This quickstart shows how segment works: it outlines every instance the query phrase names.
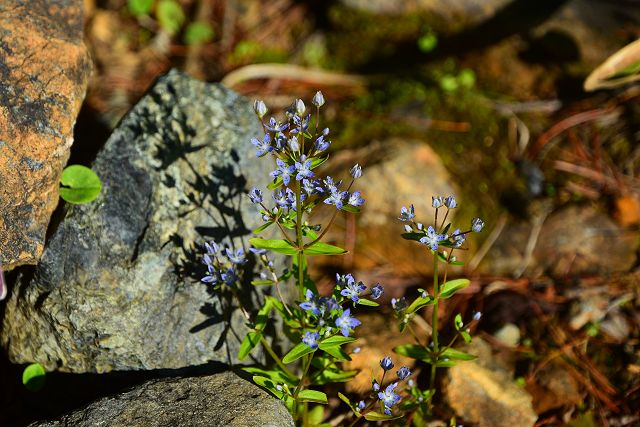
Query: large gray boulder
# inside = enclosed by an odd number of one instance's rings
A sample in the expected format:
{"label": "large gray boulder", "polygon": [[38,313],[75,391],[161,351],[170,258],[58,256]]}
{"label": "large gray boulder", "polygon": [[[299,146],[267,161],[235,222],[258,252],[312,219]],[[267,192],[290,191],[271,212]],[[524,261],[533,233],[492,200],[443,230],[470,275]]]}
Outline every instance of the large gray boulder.
{"label": "large gray boulder", "polygon": [[174,71],[163,77],[123,120],[99,154],[93,167],[104,183],[100,197],[89,205],[69,206],[64,217],[51,236],[35,274],[21,274],[7,304],[0,341],[14,363],[39,362],[49,369],[74,372],[103,372],[114,370],[177,368],[210,362],[233,363],[245,330],[244,319],[239,310],[229,312],[223,308],[231,301],[214,295],[202,282],[201,247],[203,241],[231,236],[236,247],[242,246],[260,219],[244,192],[254,183],[263,182],[268,173],[268,163],[256,159],[249,140],[260,133],[260,126],[248,101],[222,86],[200,82]]}
{"label": "large gray boulder", "polygon": [[54,421],[30,424],[34,427],[60,427],[64,426],[83,427],[133,426],[144,427],[158,427],[162,426],[181,427],[294,427],[294,422],[282,402],[250,383],[230,372],[208,376],[187,378],[153,380],[136,387],[130,391],[113,396],[103,398],[78,411]]}

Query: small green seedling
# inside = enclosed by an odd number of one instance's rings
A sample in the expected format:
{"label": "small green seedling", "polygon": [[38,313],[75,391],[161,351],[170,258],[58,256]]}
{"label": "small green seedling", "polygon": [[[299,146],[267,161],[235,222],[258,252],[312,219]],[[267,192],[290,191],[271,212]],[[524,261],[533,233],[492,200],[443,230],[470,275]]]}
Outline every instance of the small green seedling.
{"label": "small green seedling", "polygon": [[77,204],[89,203],[97,198],[101,190],[102,185],[100,179],[91,169],[81,165],[71,165],[64,169],[61,176],[60,197],[68,203]]}
{"label": "small green seedling", "polygon": [[35,392],[41,390],[44,386],[45,382],[45,378],[46,372],[43,366],[38,363],[34,363],[27,366],[23,372],[22,379],[23,385],[30,391]]}

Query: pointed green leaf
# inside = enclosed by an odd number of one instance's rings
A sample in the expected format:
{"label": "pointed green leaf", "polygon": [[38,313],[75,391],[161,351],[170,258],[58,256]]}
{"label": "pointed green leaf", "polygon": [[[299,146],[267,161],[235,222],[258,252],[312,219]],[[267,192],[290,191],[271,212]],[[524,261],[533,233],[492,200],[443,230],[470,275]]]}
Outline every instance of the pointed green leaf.
{"label": "pointed green leaf", "polygon": [[351,213],[360,213],[361,211],[359,207],[352,206],[347,204],[346,204],[344,205],[343,205],[341,210]]}
{"label": "pointed green leaf", "polygon": [[476,360],[477,356],[469,354],[459,350],[452,348],[448,348],[440,354],[440,359],[447,358],[453,360],[467,360],[465,361]]}
{"label": "pointed green leaf", "polygon": [[253,238],[249,241],[252,246],[261,249],[266,249],[274,252],[281,253],[287,255],[294,255],[298,253],[297,249],[285,240],[280,239],[276,239],[272,240],[259,238]]}
{"label": "pointed green leaf", "polygon": [[244,338],[240,346],[238,355],[238,359],[241,360],[245,359],[252,350],[256,347],[259,342],[260,344],[260,339],[263,335],[259,332],[251,331],[250,330]]}
{"label": "pointed green leaf", "polygon": [[401,234],[401,237],[407,240],[419,241],[421,238],[425,236],[425,234],[424,233],[420,233],[412,232],[410,233],[405,233]]}
{"label": "pointed green leaf", "polygon": [[283,357],[282,362],[288,364],[302,357],[307,354],[314,352],[315,350],[310,348],[309,346],[301,342],[295,346]]}
{"label": "pointed green leaf", "polygon": [[380,304],[375,301],[363,298],[360,298],[358,304],[360,305],[374,307],[378,307],[379,305]]}
{"label": "pointed green leaf", "polygon": [[269,184],[268,184],[267,188],[270,190],[274,190],[283,185],[283,180],[282,176],[278,176],[274,181]]}
{"label": "pointed green leaf", "polygon": [[415,312],[421,308],[425,306],[430,305],[435,303],[435,300],[430,296],[426,296],[428,297],[424,298],[421,296],[415,299],[407,309],[407,314],[411,314]]}
{"label": "pointed green leaf", "polygon": [[254,286],[264,286],[273,285],[275,282],[272,280],[255,280],[250,283]]}
{"label": "pointed green leaf", "polygon": [[393,351],[398,354],[409,357],[415,359],[422,360],[429,359],[430,355],[429,351],[422,346],[413,344],[404,344],[406,345],[401,345],[394,348]]}
{"label": "pointed green leaf", "polygon": [[364,415],[365,419],[369,421],[385,421],[390,420],[397,419],[402,417],[402,415],[387,415],[383,413],[373,412],[369,412]]}
{"label": "pointed green leaf", "polygon": [[350,361],[351,357],[346,353],[338,346],[327,346],[321,350],[329,354],[339,361]]}
{"label": "pointed green leaf", "polygon": [[261,368],[255,367],[244,367],[243,370],[247,372],[251,373],[257,376],[261,376],[269,378],[276,383],[285,383],[290,386],[294,386],[298,384],[299,379],[292,377],[281,371],[277,368],[272,370],[266,370]]}
{"label": "pointed green leaf", "polygon": [[274,223],[273,221],[269,221],[264,224],[260,226],[253,230],[253,234],[259,234],[265,230]]}
{"label": "pointed green leaf", "polygon": [[326,157],[315,157],[311,158],[312,164],[311,162],[311,167],[310,169],[312,170],[316,168],[321,165],[328,160],[329,156],[324,156]]}
{"label": "pointed green leaf", "polygon": [[326,369],[319,372],[312,377],[312,383],[316,385],[323,385],[328,383],[345,382],[349,381],[355,377],[359,372],[358,370],[345,371],[337,370],[332,370]]}
{"label": "pointed green leaf", "polygon": [[307,389],[300,391],[297,398],[301,401],[315,402],[316,403],[327,404],[327,398],[326,394],[320,391]]}
{"label": "pointed green leaf", "polygon": [[455,279],[442,284],[441,289],[440,297],[445,299],[450,297],[454,295],[458,290],[468,287],[471,282],[467,279]]}
{"label": "pointed green leaf", "polygon": [[329,347],[336,346],[340,346],[344,344],[352,342],[356,340],[354,337],[345,337],[341,335],[336,335],[326,338],[319,342],[319,348],[322,349]]}
{"label": "pointed green leaf", "polygon": [[263,376],[252,376],[254,383],[266,389],[279,399],[282,399],[284,396],[284,392],[277,390],[276,385],[271,379]]}
{"label": "pointed green leaf", "polygon": [[356,408],[351,402],[348,397],[343,394],[339,392],[338,391],[338,396],[343,402],[347,404],[354,413],[356,416],[360,416],[360,413]]}
{"label": "pointed green leaf", "polygon": [[335,255],[347,253],[347,251],[343,249],[336,246],[320,242],[317,242],[304,249],[304,253],[307,255]]}

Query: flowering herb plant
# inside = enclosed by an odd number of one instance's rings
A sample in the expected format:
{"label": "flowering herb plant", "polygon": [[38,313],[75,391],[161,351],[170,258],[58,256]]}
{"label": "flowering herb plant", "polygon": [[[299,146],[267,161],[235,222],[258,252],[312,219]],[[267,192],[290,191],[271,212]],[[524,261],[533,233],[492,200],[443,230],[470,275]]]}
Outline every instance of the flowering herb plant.
{"label": "flowering herb plant", "polygon": [[[320,91],[311,100],[316,110],[309,113],[303,101],[298,99],[286,113],[286,121],[280,121],[273,117],[266,119],[267,108],[263,101],[254,102],[254,110],[262,122],[264,135],[251,139],[256,157],[272,158],[274,169],[270,174],[271,180],[265,189],[251,188],[247,195],[265,222],[253,232],[258,235],[271,228],[280,234],[280,239],[251,238],[249,254],[242,249],[234,251],[213,241],[205,244],[203,261],[208,271],[201,280],[216,289],[231,293],[238,302],[250,329],[241,343],[238,358],[243,361],[258,345],[262,346],[274,363],[270,368],[254,367],[245,368],[253,377],[253,381],[282,400],[299,425],[323,425],[324,411],[321,405],[328,403],[327,396],[319,387],[332,383],[348,382],[359,372],[342,370],[341,362],[352,359],[344,346],[355,341],[355,332],[362,322],[355,317],[356,308],[363,305],[375,307],[384,290],[380,284],[366,285],[350,274],[336,275],[336,285],[331,295],[321,296],[307,271],[307,257],[345,254],[346,250],[322,241],[339,213],[358,214],[365,201],[359,191],[352,191],[353,183],[362,176],[362,168],[357,164],[350,169],[350,180],[344,183],[329,176],[320,177],[317,170],[328,158],[327,151],[331,144],[329,128],[320,129],[320,110],[326,101]],[[394,367],[391,359],[387,357],[380,361],[382,375],[379,381],[373,379],[371,391],[367,399],[354,403],[339,392],[339,397],[353,412],[352,426],[364,418],[370,421],[386,421],[403,416],[399,404],[402,393],[409,398],[407,409],[425,394],[417,390],[408,367],[402,367],[396,372],[397,380],[384,386],[385,376]],[[425,230],[413,221],[415,211],[404,209],[401,218],[414,226],[408,226],[406,237],[427,244],[438,260],[444,256],[437,251],[439,246],[455,247],[467,233],[457,231],[447,238],[448,226],[437,232],[433,226]],[[253,314],[243,307],[239,295],[250,256],[254,257],[261,268],[260,277],[251,277],[253,286],[270,286],[275,291],[264,297],[261,307]],[[282,356],[277,353],[264,335],[272,311],[281,316],[284,335],[292,341],[291,349]],[[415,301],[403,314],[402,326],[420,308],[432,303],[437,310],[437,299],[449,297],[466,282],[452,281],[437,287],[437,270],[435,297]],[[398,353],[414,356],[416,347],[438,363],[452,355],[441,351],[434,333],[435,350],[420,346],[395,348]],[[327,224],[309,224],[308,218],[315,208],[329,208],[333,211]],[[291,268],[279,273],[269,257],[271,252],[292,257]],[[296,289],[297,301],[289,302],[284,296],[280,286],[292,281]],[[444,255],[445,262],[453,263],[452,255]],[[447,198],[448,210],[455,200]],[[269,190],[272,197],[265,196]]]}
{"label": "flowering herb plant", "polygon": [[[450,212],[458,206],[455,197],[432,196],[432,206],[435,210],[433,225],[425,226],[421,223],[415,221],[415,210],[413,204],[408,208],[402,207],[398,220],[405,222],[403,238],[421,243],[426,246],[433,259],[433,286],[431,295],[427,290],[419,289],[420,295],[410,303],[405,302],[404,297],[399,300],[391,299],[401,332],[408,328],[417,344],[407,344],[393,348],[396,353],[412,358],[430,365],[429,389],[422,390],[413,383],[410,388],[410,399],[406,399],[402,406],[403,410],[413,410],[413,417],[415,425],[422,425],[416,420],[427,419],[432,413],[435,390],[436,368],[455,366],[458,361],[474,360],[475,356],[452,347],[460,337],[467,343],[471,342],[470,327],[472,323],[480,320],[481,313],[476,312],[469,323],[465,323],[460,312],[454,317],[454,325],[456,333],[448,343],[443,345],[439,340],[438,311],[441,300],[449,298],[470,284],[470,280],[462,278],[447,281],[449,265],[463,265],[453,253],[457,250],[463,250],[468,234],[481,232],[485,223],[479,218],[473,218],[468,230],[455,229],[451,232],[452,224],[447,222]],[[427,306],[432,306],[431,336],[422,340],[411,327],[409,321]],[[443,279],[440,283],[439,266],[444,263]],[[444,216],[439,223],[438,214],[444,210]]]}

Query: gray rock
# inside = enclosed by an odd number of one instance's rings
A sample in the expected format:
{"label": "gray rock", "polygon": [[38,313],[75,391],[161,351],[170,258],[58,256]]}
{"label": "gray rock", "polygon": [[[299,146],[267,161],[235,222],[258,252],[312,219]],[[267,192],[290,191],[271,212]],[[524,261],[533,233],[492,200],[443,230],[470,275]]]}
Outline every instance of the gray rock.
{"label": "gray rock", "polygon": [[59,199],[58,192],[60,174],[68,159],[73,141],[73,128],[84,97],[91,68],[89,53],[83,42],[83,2],[79,0],[2,0],[0,4],[0,183],[0,262],[6,271],[23,264],[36,264],[42,253],[48,224]]}
{"label": "gray rock", "polygon": [[282,403],[261,389],[230,372],[214,375],[188,378],[152,380],[124,393],[101,399],[80,410],[54,421],[30,424],[34,427],[60,427],[64,426],[83,427],[132,426],[147,427],[155,426],[188,427],[206,426],[237,427],[283,427],[294,426],[293,420]]}
{"label": "gray rock", "polygon": [[253,183],[263,182],[269,171],[268,164],[255,158],[249,139],[261,130],[248,101],[224,87],[196,81],[174,71],[161,78],[120,124],[97,157],[93,168],[102,179],[103,189],[99,199],[87,205],[69,206],[64,218],[52,235],[33,277],[22,273],[7,305],[0,341],[14,363],[39,362],[49,369],[76,372],[103,372],[114,370],[177,368],[214,361],[232,364],[245,331],[244,319],[238,309],[230,313],[220,307],[230,302],[213,295],[199,280],[202,276],[201,247],[203,241],[231,236],[236,247],[242,245],[260,219],[245,193]]}

